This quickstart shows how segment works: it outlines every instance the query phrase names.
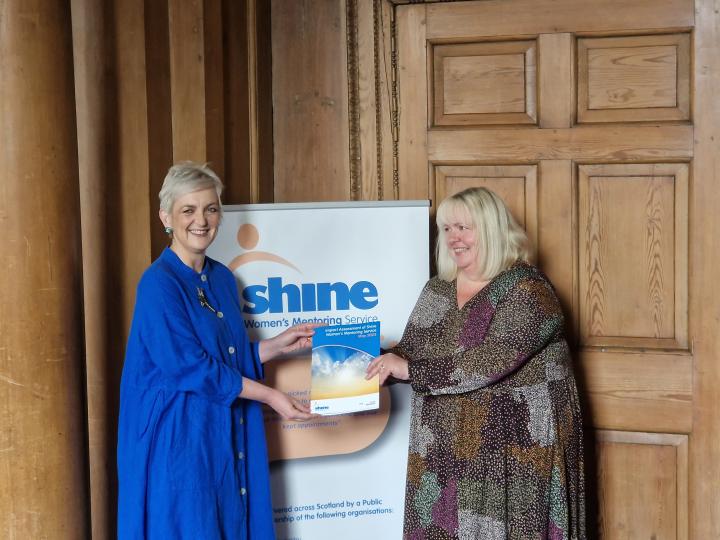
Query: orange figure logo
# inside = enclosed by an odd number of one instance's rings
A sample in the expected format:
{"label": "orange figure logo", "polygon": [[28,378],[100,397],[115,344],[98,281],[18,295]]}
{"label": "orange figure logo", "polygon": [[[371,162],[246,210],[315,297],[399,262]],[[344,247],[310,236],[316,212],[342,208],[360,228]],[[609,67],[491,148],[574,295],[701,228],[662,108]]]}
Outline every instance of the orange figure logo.
{"label": "orange figure logo", "polygon": [[258,244],[260,235],[256,227],[248,222],[239,227],[237,234],[237,240],[240,247],[248,251],[236,257],[228,265],[233,272],[239,267],[252,262],[261,261],[273,262],[281,264],[291,268],[300,273],[302,273],[295,265],[283,258],[272,253],[260,251],[252,251]]}

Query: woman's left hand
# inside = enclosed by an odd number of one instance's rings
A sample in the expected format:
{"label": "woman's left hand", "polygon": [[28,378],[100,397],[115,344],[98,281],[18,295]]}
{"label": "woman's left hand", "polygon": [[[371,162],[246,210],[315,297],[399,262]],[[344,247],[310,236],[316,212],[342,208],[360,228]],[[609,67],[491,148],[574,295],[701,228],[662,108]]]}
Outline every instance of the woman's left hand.
{"label": "woman's left hand", "polygon": [[323,325],[316,323],[306,323],[295,325],[291,327],[272,338],[262,340],[259,345],[259,353],[262,364],[276,358],[281,355],[305,350],[310,348],[312,343],[312,337],[315,328]]}
{"label": "woman's left hand", "polygon": [[366,373],[366,379],[370,379],[376,375],[379,375],[379,380],[380,384],[384,384],[387,379],[391,376],[399,380],[409,380],[409,369],[407,360],[393,353],[387,353],[372,360],[368,366]]}

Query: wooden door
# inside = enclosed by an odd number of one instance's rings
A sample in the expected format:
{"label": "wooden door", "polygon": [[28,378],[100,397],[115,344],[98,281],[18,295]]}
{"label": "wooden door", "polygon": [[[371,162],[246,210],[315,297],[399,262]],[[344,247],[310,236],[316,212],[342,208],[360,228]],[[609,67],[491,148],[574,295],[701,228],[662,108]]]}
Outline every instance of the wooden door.
{"label": "wooden door", "polygon": [[[689,247],[707,245],[709,233],[700,223],[717,225],[710,139],[693,142],[699,132],[710,133],[714,128],[696,126],[717,116],[708,93],[712,82],[698,62],[717,50],[711,2],[682,0],[488,0],[402,5],[395,7],[396,25],[399,129],[398,164],[401,197],[439,199],[468,186],[484,185],[499,193],[538,246],[538,262],[555,284],[568,315],[588,430],[588,473],[597,508],[590,507],[590,529],[602,538],[706,539],[720,537],[717,502],[707,498],[718,485],[717,444],[718,429],[712,389],[718,382],[716,354],[718,347],[710,312],[702,306],[716,288],[705,255]],[[712,18],[703,34],[695,27],[695,7]]]}

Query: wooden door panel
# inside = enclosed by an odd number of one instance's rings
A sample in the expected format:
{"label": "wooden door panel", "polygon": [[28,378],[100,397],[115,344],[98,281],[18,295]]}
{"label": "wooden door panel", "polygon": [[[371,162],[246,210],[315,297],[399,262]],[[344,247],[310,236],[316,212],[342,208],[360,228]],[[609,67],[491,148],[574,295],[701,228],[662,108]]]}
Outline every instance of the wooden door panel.
{"label": "wooden door panel", "polygon": [[435,126],[450,126],[496,124],[536,124],[536,58],[537,52],[536,41],[526,41],[486,42],[463,44],[430,45],[432,50],[432,77],[429,92],[429,108],[433,111],[431,117]]}
{"label": "wooden door panel", "polygon": [[611,122],[689,120],[690,108],[690,34],[678,34],[619,37],[589,38],[578,39],[578,104],[577,116],[579,122]]}
{"label": "wooden door panel", "polygon": [[579,286],[580,344],[584,346],[618,346],[642,348],[687,348],[687,287],[688,175],[687,164],[624,165],[579,165]]}
{"label": "wooden door panel", "polygon": [[[640,538],[673,539],[688,539],[687,506],[688,489],[687,480],[688,454],[688,439],[687,435],[656,434],[610,431],[600,431],[597,435],[599,509],[601,514],[599,535],[603,538],[634,540]],[[631,476],[624,471],[635,471]]]}
{"label": "wooden door panel", "polygon": [[525,228],[526,224],[525,184],[526,178],[522,176],[514,176],[494,177],[482,175],[471,175],[464,171],[457,172],[453,171],[447,171],[447,167],[436,167],[437,188],[436,195],[438,201],[471,187],[485,187],[495,192],[503,199],[518,223]]}
{"label": "wooden door panel", "polygon": [[400,141],[399,150],[400,193],[402,197],[427,196],[437,201],[470,185],[484,185],[500,194],[537,244],[539,263],[553,281],[567,314],[578,374],[588,405],[586,420],[595,430],[598,481],[600,535],[604,538],[688,538],[688,436],[693,432],[694,372],[689,295],[690,182],[694,147],[691,104],[693,2],[672,0],[661,5],[649,0],[488,0],[480,2],[438,3],[397,7]]}
{"label": "wooden door panel", "polygon": [[435,186],[433,199],[438,202],[458,192],[471,187],[485,187],[497,193],[508,206],[513,216],[532,236],[536,238],[538,209],[537,188],[537,166],[524,165],[434,165]]}
{"label": "wooden door panel", "polygon": [[[533,245],[537,246],[538,215],[537,171],[536,165],[434,165],[434,184],[431,196],[432,200],[438,202],[458,192],[471,187],[484,187],[493,191],[501,197],[508,207],[516,220],[526,231]],[[437,208],[437,203],[432,206]]]}

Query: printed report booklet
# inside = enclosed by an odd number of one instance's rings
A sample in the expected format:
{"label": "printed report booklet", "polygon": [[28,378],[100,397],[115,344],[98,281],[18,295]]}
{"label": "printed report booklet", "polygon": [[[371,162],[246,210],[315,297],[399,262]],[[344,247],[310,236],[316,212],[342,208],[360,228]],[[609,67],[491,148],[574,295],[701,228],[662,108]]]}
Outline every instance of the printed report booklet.
{"label": "printed report booklet", "polygon": [[311,412],[323,415],[336,415],[377,409],[379,405],[379,378],[374,376],[370,381],[365,379],[366,369],[371,360],[380,354],[380,322],[370,322],[359,324],[316,327],[312,342]]}

